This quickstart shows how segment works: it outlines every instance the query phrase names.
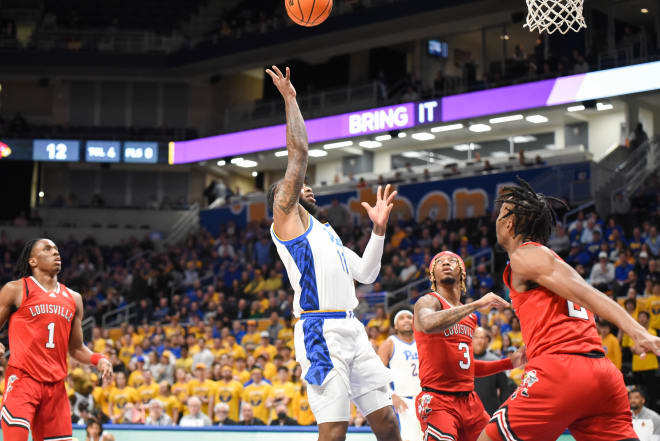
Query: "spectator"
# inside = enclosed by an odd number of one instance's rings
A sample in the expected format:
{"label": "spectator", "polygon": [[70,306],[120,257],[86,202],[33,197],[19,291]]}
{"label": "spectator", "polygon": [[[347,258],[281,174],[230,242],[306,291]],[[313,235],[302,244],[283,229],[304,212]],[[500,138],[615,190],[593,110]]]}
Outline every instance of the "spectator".
{"label": "spectator", "polygon": [[201,402],[198,398],[193,396],[188,399],[187,404],[189,412],[188,414],[183,416],[179,424],[182,427],[197,427],[212,426],[211,421],[207,415],[201,412]]}
{"label": "spectator", "polygon": [[245,401],[242,406],[242,421],[238,424],[249,426],[262,426],[266,425],[262,420],[254,416],[253,408],[251,404]]}
{"label": "spectator", "polygon": [[[481,400],[488,414],[492,415],[513,389],[509,380],[503,372],[501,372],[491,376],[479,378],[475,378],[475,391]],[[491,341],[490,332],[479,326],[474,332],[473,341],[474,356],[475,360],[490,361],[494,361],[500,359],[494,353],[487,349]]]}
{"label": "spectator", "polygon": [[548,242],[548,246],[559,255],[563,255],[565,253],[569,251],[570,243],[569,237],[566,233],[566,229],[562,226],[558,226],[551,236]]}
{"label": "spectator", "polygon": [[287,414],[287,406],[284,404],[279,404],[275,409],[277,417],[271,421],[270,426],[297,426],[298,424],[294,419],[290,418]]}
{"label": "spectator", "polygon": [[621,370],[622,362],[622,353],[619,341],[612,333],[612,324],[606,321],[599,321],[597,324],[598,331],[601,337],[604,350],[607,357],[619,370]]}
{"label": "spectator", "polygon": [[646,400],[646,396],[642,389],[638,387],[636,387],[629,391],[629,398],[633,420],[650,420],[653,424],[653,435],[660,435],[660,415],[656,412],[646,407],[645,408]]}
{"label": "spectator", "polygon": [[229,412],[230,410],[229,405],[223,402],[219,402],[219,403],[215,405],[214,411],[214,415],[217,416],[217,426],[227,426],[236,425],[239,423],[229,417]]}
{"label": "spectator", "polygon": [[630,147],[632,151],[648,140],[648,134],[643,130],[643,126],[641,122],[638,122],[634,130],[631,135],[630,140]]}
{"label": "spectator", "polygon": [[149,415],[146,419],[145,424],[149,425],[160,426],[169,426],[173,425],[172,420],[168,414],[163,411],[163,404],[160,400],[156,399],[152,399],[148,405],[149,411]]}
{"label": "spectator", "polygon": [[648,246],[650,250],[654,257],[660,257],[660,236],[658,233],[657,228],[658,227],[654,226],[650,228],[650,232],[644,243]]}
{"label": "spectator", "polygon": [[592,268],[589,280],[591,284],[601,291],[607,291],[611,286],[615,277],[615,269],[613,264],[608,261],[608,253],[601,251],[598,256],[599,260]]}
{"label": "spectator", "polygon": [[101,424],[98,420],[92,419],[88,421],[86,428],[87,441],[101,441],[101,437],[103,433],[103,428]]}
{"label": "spectator", "polygon": [[619,191],[616,195],[612,204],[612,213],[619,216],[626,215],[630,212],[630,202],[623,191]]}
{"label": "spectator", "polygon": [[328,221],[332,227],[338,231],[342,228],[351,225],[351,215],[343,204],[341,204],[337,198],[334,198],[331,203],[331,206],[327,210],[327,215]]}
{"label": "spectator", "polygon": [[[637,384],[647,385],[647,396],[650,404],[655,405],[656,392],[658,388],[658,382],[656,378],[656,373],[659,367],[656,354],[650,353],[646,353],[644,358],[637,354],[633,347],[632,367],[633,375],[633,381]],[[639,311],[637,320],[641,326],[648,330],[651,335],[657,335],[656,330],[649,328],[650,314],[646,311]]]}

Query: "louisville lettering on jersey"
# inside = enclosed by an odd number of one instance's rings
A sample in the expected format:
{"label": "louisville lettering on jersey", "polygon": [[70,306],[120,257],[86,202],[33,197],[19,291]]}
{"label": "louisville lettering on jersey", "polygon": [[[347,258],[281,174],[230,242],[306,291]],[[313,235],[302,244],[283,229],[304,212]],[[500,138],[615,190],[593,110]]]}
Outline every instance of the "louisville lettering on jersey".
{"label": "louisville lettering on jersey", "polygon": [[459,334],[468,336],[472,339],[474,330],[472,327],[459,323],[458,323],[444,330],[444,336],[448,337]]}
{"label": "louisville lettering on jersey", "polygon": [[32,317],[42,314],[53,314],[58,315],[64,318],[70,322],[74,314],[69,309],[59,305],[47,304],[41,304],[28,307]]}

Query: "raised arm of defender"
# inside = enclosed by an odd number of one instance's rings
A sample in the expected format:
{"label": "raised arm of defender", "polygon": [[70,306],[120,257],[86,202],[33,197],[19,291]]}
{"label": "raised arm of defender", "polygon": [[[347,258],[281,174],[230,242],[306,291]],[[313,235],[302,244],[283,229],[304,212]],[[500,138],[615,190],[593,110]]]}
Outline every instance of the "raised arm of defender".
{"label": "raised arm of defender", "polygon": [[272,70],[267,68],[266,73],[271,76],[273,82],[280,92],[285,102],[286,122],[286,134],[288,157],[288,161],[285,175],[275,194],[273,209],[273,220],[275,233],[283,240],[290,240],[304,233],[305,227],[298,211],[297,207],[306,172],[308,160],[308,141],[305,123],[296,100],[296,91],[290,80],[290,69],[286,67],[286,76],[284,76],[277,66],[272,66]]}
{"label": "raised arm of defender", "polygon": [[556,257],[545,247],[530,247],[519,247],[510,257],[510,263],[512,271],[517,278],[534,282],[550,290],[564,298],[584,307],[606,320],[610,321],[630,336],[643,352],[652,352],[660,356],[660,338],[651,335],[631,316],[618,304],[590,285],[570,266]]}
{"label": "raised arm of defender", "polygon": [[361,202],[374,225],[372,234],[361,258],[354,252],[346,247],[343,247],[347,262],[354,279],[361,283],[369,284],[374,282],[378,275],[381,267],[381,261],[384,244],[384,238],[386,231],[388,220],[393,207],[393,201],[397,193],[389,184],[385,187],[384,194],[380,185],[377,190],[377,200],[373,207],[366,202]]}
{"label": "raised arm of defender", "polygon": [[[18,280],[16,281],[9,282],[0,289],[0,329],[2,329],[7,322],[13,310],[19,307],[22,301],[23,280]],[[4,344],[0,343],[0,357],[4,356],[5,350]]]}
{"label": "raised arm of defender", "polygon": [[489,293],[481,298],[468,304],[450,308],[437,310],[441,306],[440,302],[431,295],[427,295],[420,298],[416,303],[414,307],[414,326],[416,330],[426,333],[439,333],[452,326],[457,323],[465,317],[477,310],[486,307],[510,307],[509,303],[494,293]]}

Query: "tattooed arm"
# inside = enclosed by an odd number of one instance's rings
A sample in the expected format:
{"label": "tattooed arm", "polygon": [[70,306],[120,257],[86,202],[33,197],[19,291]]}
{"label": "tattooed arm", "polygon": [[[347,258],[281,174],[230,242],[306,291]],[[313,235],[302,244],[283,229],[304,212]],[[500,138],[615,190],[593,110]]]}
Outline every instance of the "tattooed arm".
{"label": "tattooed arm", "polygon": [[308,159],[308,139],[304,121],[296,100],[296,92],[290,80],[290,71],[287,66],[285,77],[276,66],[272,66],[272,70],[267,68],[266,72],[272,77],[274,83],[284,98],[287,124],[286,129],[286,134],[288,157],[288,162],[284,178],[279,185],[275,194],[273,209],[274,230],[278,237],[284,240],[290,240],[304,233],[309,219],[302,218],[298,209],[298,202],[303,185]]}
{"label": "tattooed arm", "polygon": [[426,333],[439,333],[452,326],[473,312],[484,307],[506,307],[510,305],[505,300],[493,293],[488,293],[480,299],[468,304],[450,308],[451,309],[443,309],[439,301],[431,295],[426,295],[420,298],[416,303],[414,307],[414,326],[416,330]]}

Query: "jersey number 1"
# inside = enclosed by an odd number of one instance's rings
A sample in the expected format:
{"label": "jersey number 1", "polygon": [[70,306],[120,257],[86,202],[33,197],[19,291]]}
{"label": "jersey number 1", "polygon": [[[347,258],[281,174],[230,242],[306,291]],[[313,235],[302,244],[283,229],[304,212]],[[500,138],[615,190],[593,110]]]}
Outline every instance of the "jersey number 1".
{"label": "jersey number 1", "polygon": [[50,322],[47,327],[49,332],[49,336],[48,341],[45,346],[50,349],[56,348],[55,347],[55,345],[53,341],[54,337],[55,322]]}

